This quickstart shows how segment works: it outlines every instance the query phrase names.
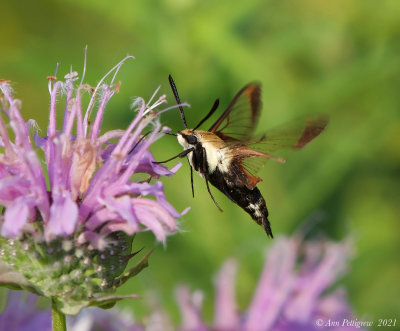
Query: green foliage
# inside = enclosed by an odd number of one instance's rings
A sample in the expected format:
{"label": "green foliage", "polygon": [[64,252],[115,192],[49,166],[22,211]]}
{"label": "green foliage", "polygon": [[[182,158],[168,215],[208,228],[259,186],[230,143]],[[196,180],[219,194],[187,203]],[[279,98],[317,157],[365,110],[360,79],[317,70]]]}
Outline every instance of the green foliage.
{"label": "green foliage", "polygon": [[[264,180],[259,186],[269,207],[274,235],[292,233],[301,223],[321,220],[312,228],[313,235],[323,232],[333,237],[353,236],[357,241],[354,262],[346,280],[351,300],[360,316],[396,318],[400,286],[398,282],[400,271],[399,256],[400,174],[398,170],[400,158],[400,38],[400,3],[396,1],[343,0],[332,2],[311,0],[291,1],[201,1],[197,0],[131,1],[22,1],[3,3],[1,13],[2,45],[0,55],[0,75],[15,82],[16,96],[23,101],[24,116],[37,119],[42,130],[46,127],[48,102],[46,76],[54,73],[56,61],[61,61],[60,73],[66,73],[71,65],[81,73],[84,45],[89,45],[87,81],[91,83],[127,53],[135,55],[136,61],[125,66],[118,77],[122,82],[120,96],[112,101],[106,120],[109,127],[125,127],[132,116],[128,106],[131,96],[149,97],[159,84],[173,103],[167,80],[169,72],[173,75],[183,100],[193,105],[185,112],[189,123],[195,124],[219,96],[223,108],[243,85],[252,80],[262,81],[264,110],[258,128],[259,132],[296,117],[317,113],[329,113],[331,121],[325,133],[301,152],[284,154],[288,160],[284,165],[269,162],[259,173]],[[142,283],[127,282],[125,293],[143,293],[145,288],[153,288],[160,293],[160,301],[174,311],[172,287],[179,282],[186,282],[197,288],[212,289],[211,277],[227,256],[237,256],[242,263],[239,287],[239,301],[246,307],[261,267],[261,261],[269,241],[263,231],[242,211],[214,189],[214,195],[225,211],[221,214],[214,206],[201,179],[195,176],[195,200],[191,199],[189,170],[185,160],[183,168],[175,177],[165,180],[167,195],[179,210],[191,204],[192,210],[182,219],[182,233],[169,239],[166,250],[157,246],[149,268],[138,277]],[[163,161],[181,150],[173,137],[164,137],[153,149],[156,158]],[[164,116],[164,120],[175,132],[183,127],[177,112],[172,111]],[[152,239],[139,236],[137,241],[149,248],[154,246]],[[134,302],[137,314],[144,313],[143,303]],[[209,294],[206,299],[207,313],[211,299]]]}

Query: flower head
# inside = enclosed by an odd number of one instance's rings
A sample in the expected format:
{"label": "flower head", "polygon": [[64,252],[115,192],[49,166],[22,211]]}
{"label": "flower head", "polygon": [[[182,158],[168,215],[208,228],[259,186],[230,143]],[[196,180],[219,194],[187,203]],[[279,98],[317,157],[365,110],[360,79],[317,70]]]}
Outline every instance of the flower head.
{"label": "flower head", "polygon": [[[167,101],[164,94],[152,103],[155,93],[148,103],[139,97],[135,102],[136,115],[126,130],[115,130],[100,134],[103,115],[112,96],[120,90],[120,83],[114,84],[115,76],[128,57],[115,66],[94,88],[78,82],[78,73],[70,71],[63,81],[49,76],[50,105],[49,122],[46,137],[30,134],[34,121],[24,121],[19,111],[20,102],[14,98],[8,81],[0,81],[0,96],[1,108],[4,118],[0,116],[0,204],[5,209],[0,221],[0,258],[1,268],[8,271],[0,279],[0,283],[32,289],[35,293],[55,298],[60,302],[60,309],[67,313],[74,313],[88,304],[87,298],[98,298],[96,294],[100,290],[115,288],[146,265],[147,257],[138,264],[137,269],[119,278],[130,258],[133,235],[143,231],[152,231],[157,240],[164,242],[167,235],[176,231],[177,227],[175,219],[181,216],[166,200],[161,182],[150,183],[150,179],[172,175],[180,166],[170,170],[161,164],[157,164],[148,148],[165,128],[160,125],[156,108]],[[56,106],[62,94],[66,96],[62,127],[56,128]],[[147,174],[147,180],[137,182],[132,176],[138,173]],[[44,161],[40,157],[32,142],[44,151]],[[83,95],[89,94],[88,106],[84,107]],[[6,274],[18,275],[18,281],[14,282]],[[104,83],[109,76],[113,76],[110,83]],[[149,128],[147,133],[143,134],[144,128]]]}
{"label": "flower head", "polygon": [[[338,277],[345,272],[349,246],[346,242],[341,243],[325,242],[304,242],[298,237],[287,238],[283,237],[277,239],[268,253],[265,265],[251,303],[244,314],[239,314],[235,298],[235,277],[237,266],[236,261],[228,260],[223,266],[215,281],[216,292],[213,324],[210,328],[201,316],[202,297],[201,292],[190,293],[187,287],[179,287],[177,291],[177,298],[180,306],[182,317],[182,330],[247,330],[252,331],[281,330],[290,331],[319,329],[318,321],[342,321],[346,319],[351,319],[352,314],[343,289],[328,291]],[[348,327],[337,326],[333,330],[348,329]]]}

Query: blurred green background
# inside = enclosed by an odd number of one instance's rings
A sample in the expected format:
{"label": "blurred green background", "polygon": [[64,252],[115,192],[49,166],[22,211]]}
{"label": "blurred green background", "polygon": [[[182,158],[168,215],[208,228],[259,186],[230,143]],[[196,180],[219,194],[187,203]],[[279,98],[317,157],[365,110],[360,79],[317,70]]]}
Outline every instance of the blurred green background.
{"label": "blurred green background", "polygon": [[[325,133],[301,152],[284,153],[288,162],[282,165],[271,161],[259,172],[264,181],[258,185],[268,204],[274,235],[291,234],[301,223],[317,221],[312,233],[324,233],[337,240],[349,236],[353,237],[356,249],[348,274],[341,282],[347,286],[350,300],[358,317],[366,319],[399,318],[400,276],[400,193],[400,1],[347,0],[330,2],[317,0],[285,1],[248,0],[244,1],[154,0],[140,1],[2,1],[1,7],[0,78],[12,80],[17,98],[22,99],[24,118],[35,118],[44,133],[47,124],[48,96],[46,76],[54,73],[56,62],[61,62],[59,76],[69,71],[70,66],[82,73],[84,47],[88,44],[88,63],[86,81],[94,86],[105,73],[127,54],[135,55],[136,60],[125,64],[118,77],[122,82],[121,92],[110,104],[103,129],[124,128],[133,117],[129,107],[133,96],[150,97],[159,84],[173,105],[167,77],[170,72],[174,77],[182,99],[193,106],[185,112],[190,125],[197,123],[218,96],[221,100],[221,111],[240,88],[249,81],[260,80],[263,86],[263,112],[258,128],[259,133],[292,118],[317,113],[328,113],[332,119]],[[212,314],[212,278],[226,257],[237,257],[240,262],[238,292],[240,309],[247,306],[260,273],[267,248],[271,241],[247,214],[214,189],[213,193],[224,210],[221,214],[212,202],[200,177],[195,176],[195,200],[191,196],[189,170],[186,160],[177,175],[164,181],[167,195],[178,211],[190,205],[192,210],[181,220],[181,232],[169,238],[166,247],[157,245],[150,234],[138,235],[137,246],[156,247],[149,268],[125,287],[124,291],[142,294],[152,288],[158,301],[178,319],[177,308],[173,298],[173,287],[182,283],[205,290],[205,313],[208,319]],[[174,137],[165,137],[152,148],[156,158],[162,160],[179,153],[181,149]],[[162,120],[175,131],[183,128],[177,111],[170,111]],[[139,319],[149,310],[142,301],[120,303],[132,307]]]}

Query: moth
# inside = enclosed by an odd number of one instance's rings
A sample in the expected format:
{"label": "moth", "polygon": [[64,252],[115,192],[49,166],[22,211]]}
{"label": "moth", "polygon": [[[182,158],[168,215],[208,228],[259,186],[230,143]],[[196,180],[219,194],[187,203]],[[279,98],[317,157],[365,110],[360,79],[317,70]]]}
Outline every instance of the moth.
{"label": "moth", "polygon": [[254,132],[261,112],[261,85],[257,83],[251,83],[243,87],[236,95],[225,110],[207,131],[199,130],[200,126],[214,114],[219,104],[219,99],[216,100],[208,113],[193,129],[189,129],[186,120],[177,89],[173,79],[169,74],[169,81],[178,106],[185,129],[174,134],[184,151],[167,160],[158,163],[164,163],[179,157],[187,157],[190,165],[192,194],[194,198],[193,177],[193,169],[204,178],[208,192],[218,209],[222,211],[211,192],[209,182],[224,194],[233,202],[238,205],[248,213],[256,223],[262,226],[269,237],[273,237],[272,231],[268,217],[269,213],[264,199],[256,184],[263,180],[255,174],[269,158],[279,162],[285,162],[284,158],[274,156],[277,150],[291,148],[298,149],[303,147],[319,135],[325,128],[328,122],[328,117],[324,115],[307,118],[299,122],[290,123],[285,126],[255,136]]}

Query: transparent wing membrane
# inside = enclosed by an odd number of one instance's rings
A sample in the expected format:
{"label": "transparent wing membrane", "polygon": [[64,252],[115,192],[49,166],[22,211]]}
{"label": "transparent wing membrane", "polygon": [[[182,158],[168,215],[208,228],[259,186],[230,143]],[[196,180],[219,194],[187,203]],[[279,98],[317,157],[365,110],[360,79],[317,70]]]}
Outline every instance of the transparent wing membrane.
{"label": "transparent wing membrane", "polygon": [[215,123],[211,127],[208,131],[215,133],[218,136],[228,143],[240,141],[244,141],[250,138],[252,133],[254,130],[258,120],[261,108],[261,86],[257,83],[252,83],[247,85],[239,91],[225,111]]}
{"label": "transparent wing membrane", "polygon": [[327,115],[321,115],[294,121],[278,127],[256,137],[249,138],[248,142],[242,143],[235,143],[227,146],[232,152],[230,153],[231,157],[240,160],[241,164],[250,174],[255,175],[267,160],[271,159],[280,162],[285,162],[284,158],[277,156],[277,152],[287,149],[299,149],[305,146],[320,134],[324,129],[329,121]]}

